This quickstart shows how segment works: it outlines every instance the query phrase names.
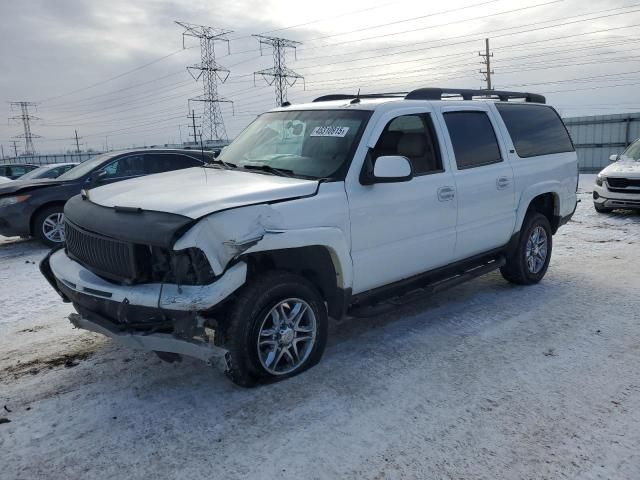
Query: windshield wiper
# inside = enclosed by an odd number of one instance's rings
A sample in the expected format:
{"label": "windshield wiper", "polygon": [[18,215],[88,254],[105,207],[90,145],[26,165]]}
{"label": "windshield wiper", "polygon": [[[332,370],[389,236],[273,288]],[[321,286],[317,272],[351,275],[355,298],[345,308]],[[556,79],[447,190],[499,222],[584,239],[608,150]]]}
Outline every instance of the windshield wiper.
{"label": "windshield wiper", "polygon": [[269,173],[280,176],[289,177],[294,177],[294,171],[289,169],[276,168],[266,164],[247,164],[242,167],[248,170],[257,170]]}
{"label": "windshield wiper", "polygon": [[217,159],[213,159],[208,163],[204,165],[205,167],[218,166],[220,165],[226,168],[231,169],[236,169],[238,165],[231,163],[222,161],[222,160]]}

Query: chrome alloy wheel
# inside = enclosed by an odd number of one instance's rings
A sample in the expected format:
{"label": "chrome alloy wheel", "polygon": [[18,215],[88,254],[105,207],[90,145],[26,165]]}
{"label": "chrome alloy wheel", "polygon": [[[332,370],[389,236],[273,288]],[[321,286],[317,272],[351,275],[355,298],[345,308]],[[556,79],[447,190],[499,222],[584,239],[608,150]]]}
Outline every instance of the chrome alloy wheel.
{"label": "chrome alloy wheel", "polygon": [[261,365],[269,373],[273,375],[282,375],[290,373],[302,365],[310,355],[314,345],[317,331],[316,316],[308,303],[298,298],[289,298],[279,302],[266,314],[261,324],[258,337],[258,354]]}
{"label": "chrome alloy wheel", "polygon": [[542,226],[536,226],[531,233],[527,241],[525,255],[527,267],[530,273],[537,274],[541,271],[545,264],[548,253],[548,239],[546,231]]}
{"label": "chrome alloy wheel", "polygon": [[65,238],[64,225],[64,214],[61,212],[56,212],[46,217],[42,225],[42,232],[45,237],[50,241],[56,243],[60,243],[64,242]]}

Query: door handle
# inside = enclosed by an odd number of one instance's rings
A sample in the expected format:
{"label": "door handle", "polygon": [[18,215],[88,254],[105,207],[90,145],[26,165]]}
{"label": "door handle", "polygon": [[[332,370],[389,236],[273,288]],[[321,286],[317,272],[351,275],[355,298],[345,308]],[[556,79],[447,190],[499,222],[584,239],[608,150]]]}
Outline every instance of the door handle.
{"label": "door handle", "polygon": [[510,184],[510,179],[507,177],[499,177],[496,181],[496,188],[500,190],[503,189],[507,188]]}
{"label": "door handle", "polygon": [[438,200],[442,202],[447,201],[453,200],[455,196],[455,190],[453,187],[447,186],[443,186],[438,189],[437,194],[438,196]]}

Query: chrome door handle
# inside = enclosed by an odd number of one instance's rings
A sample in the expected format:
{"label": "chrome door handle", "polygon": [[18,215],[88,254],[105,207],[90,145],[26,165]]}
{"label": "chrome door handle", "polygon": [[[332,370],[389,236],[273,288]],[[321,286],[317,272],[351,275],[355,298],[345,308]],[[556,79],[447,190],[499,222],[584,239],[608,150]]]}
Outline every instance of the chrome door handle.
{"label": "chrome door handle", "polygon": [[437,192],[438,198],[438,200],[442,202],[447,201],[453,200],[455,196],[455,190],[453,187],[447,186],[443,186],[445,187],[440,187]]}
{"label": "chrome door handle", "polygon": [[499,177],[496,181],[496,188],[500,190],[503,189],[507,188],[510,184],[510,179],[507,177]]}

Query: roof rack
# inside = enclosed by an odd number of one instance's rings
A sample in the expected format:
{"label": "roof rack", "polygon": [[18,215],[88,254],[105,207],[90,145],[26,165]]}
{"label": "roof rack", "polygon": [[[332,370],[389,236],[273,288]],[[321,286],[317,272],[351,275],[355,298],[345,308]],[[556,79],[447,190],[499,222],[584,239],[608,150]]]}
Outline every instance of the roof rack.
{"label": "roof rack", "polygon": [[313,100],[313,102],[320,102],[336,100],[348,100],[356,98],[381,98],[396,97],[408,100],[439,100],[460,97],[464,100],[472,100],[473,98],[496,99],[503,101],[507,101],[515,99],[522,99],[527,102],[546,103],[546,98],[542,95],[532,93],[477,89],[456,89],[434,88],[422,88],[407,92],[401,92],[385,93],[353,95],[343,94],[335,94],[322,96]]}

